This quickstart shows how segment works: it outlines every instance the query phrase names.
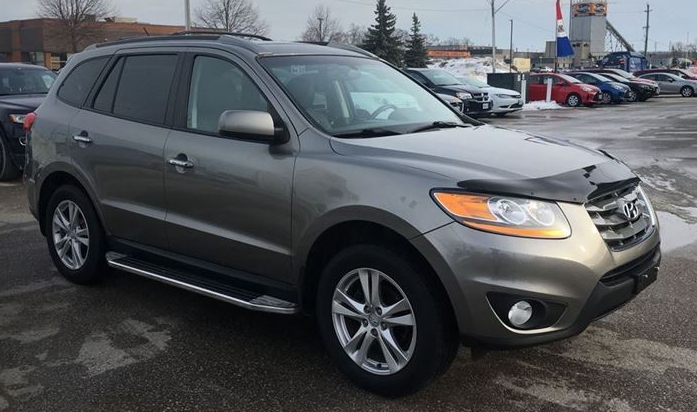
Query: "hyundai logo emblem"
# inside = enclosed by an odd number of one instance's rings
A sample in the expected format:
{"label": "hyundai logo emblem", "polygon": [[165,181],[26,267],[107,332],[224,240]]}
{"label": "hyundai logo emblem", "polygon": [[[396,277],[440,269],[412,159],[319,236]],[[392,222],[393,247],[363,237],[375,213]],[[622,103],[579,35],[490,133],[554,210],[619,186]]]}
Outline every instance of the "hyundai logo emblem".
{"label": "hyundai logo emblem", "polygon": [[636,203],[632,202],[626,202],[622,207],[623,213],[625,216],[629,221],[633,221],[639,216],[640,212],[638,208],[637,207]]}

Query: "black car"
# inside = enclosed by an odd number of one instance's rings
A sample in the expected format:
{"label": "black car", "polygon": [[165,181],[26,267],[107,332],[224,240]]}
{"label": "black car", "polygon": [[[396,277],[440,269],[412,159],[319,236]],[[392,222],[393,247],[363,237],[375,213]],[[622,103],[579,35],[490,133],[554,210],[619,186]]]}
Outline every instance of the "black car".
{"label": "black car", "polygon": [[464,105],[464,113],[473,117],[481,117],[490,116],[493,105],[489,97],[488,93],[479,88],[464,84],[455,77],[446,71],[441,69],[431,69],[407,68],[406,72],[416,80],[436,93],[455,97],[463,101]]}
{"label": "black car", "polygon": [[53,72],[43,67],[25,64],[7,63],[0,63],[0,181],[18,178],[24,165],[25,153],[21,139],[25,136],[23,125],[25,115],[37,109],[44,99],[56,77]]}
{"label": "black car", "polygon": [[636,99],[641,102],[643,102],[654,96],[659,94],[658,88],[650,84],[643,82],[636,81],[630,80],[616,74],[610,73],[603,73],[602,75],[614,81],[616,81],[629,86],[636,95]]}

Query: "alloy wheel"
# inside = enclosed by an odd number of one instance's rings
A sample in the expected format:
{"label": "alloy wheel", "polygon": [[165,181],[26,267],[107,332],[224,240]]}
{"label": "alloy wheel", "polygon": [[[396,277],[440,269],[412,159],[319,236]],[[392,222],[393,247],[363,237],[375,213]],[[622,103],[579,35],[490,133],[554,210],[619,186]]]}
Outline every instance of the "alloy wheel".
{"label": "alloy wheel", "polygon": [[576,96],[576,95],[572,95],[568,97],[568,105],[572,107],[577,107],[580,103],[579,97]]}
{"label": "alloy wheel", "polygon": [[58,204],[54,211],[52,222],[52,230],[53,242],[55,250],[62,263],[68,268],[72,270],[78,270],[83,266],[87,258],[89,250],[89,232],[87,222],[83,213],[77,204],[69,200],[64,200]]}
{"label": "alloy wheel", "polygon": [[689,87],[683,87],[681,93],[683,97],[690,97],[694,94],[694,90],[688,86]]}
{"label": "alloy wheel", "polygon": [[414,352],[417,330],[414,312],[407,296],[393,279],[379,270],[368,268],[354,269],[342,277],[334,291],[332,305],[333,326],[340,343],[348,356],[363,369],[374,374],[383,375],[391,375],[403,369],[409,362]]}
{"label": "alloy wheel", "polygon": [[612,101],[612,96],[608,93],[603,93],[602,97],[603,101],[603,103],[608,104],[610,104]]}

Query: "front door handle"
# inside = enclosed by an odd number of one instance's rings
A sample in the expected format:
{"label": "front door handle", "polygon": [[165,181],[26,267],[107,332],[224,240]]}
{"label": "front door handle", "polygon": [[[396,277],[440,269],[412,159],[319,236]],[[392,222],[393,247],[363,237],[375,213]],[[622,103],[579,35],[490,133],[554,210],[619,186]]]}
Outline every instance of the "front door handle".
{"label": "front door handle", "polygon": [[177,157],[178,158],[170,158],[168,161],[169,164],[177,167],[186,168],[192,168],[195,166],[194,165],[191,161]]}
{"label": "front door handle", "polygon": [[73,140],[79,143],[82,143],[89,144],[93,142],[86,131],[83,131],[76,135],[73,136]]}

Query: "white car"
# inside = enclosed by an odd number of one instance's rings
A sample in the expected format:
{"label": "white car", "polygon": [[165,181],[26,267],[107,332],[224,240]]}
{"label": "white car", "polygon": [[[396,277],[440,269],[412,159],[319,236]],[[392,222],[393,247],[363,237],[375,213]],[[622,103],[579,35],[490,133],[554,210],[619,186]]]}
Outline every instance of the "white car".
{"label": "white car", "polygon": [[488,93],[493,105],[492,114],[499,116],[504,116],[511,113],[522,110],[524,102],[520,93],[514,90],[505,89],[493,87],[471,76],[456,77],[464,84],[480,88]]}

